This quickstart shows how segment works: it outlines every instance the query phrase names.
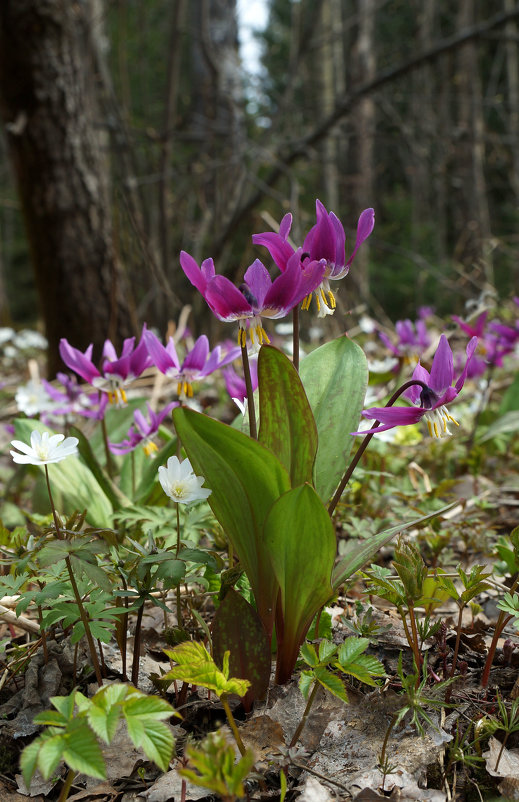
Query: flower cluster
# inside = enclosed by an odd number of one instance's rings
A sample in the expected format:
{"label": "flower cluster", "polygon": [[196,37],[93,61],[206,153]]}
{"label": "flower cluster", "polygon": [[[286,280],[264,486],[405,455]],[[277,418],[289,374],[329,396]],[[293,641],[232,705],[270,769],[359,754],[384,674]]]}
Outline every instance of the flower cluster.
{"label": "flower cluster", "polygon": [[288,240],[293,216],[287,213],[281,222],[278,233],[270,232],[252,235],[253,244],[265,246],[281,273],[273,280],[264,264],[257,258],[245,271],[243,282],[238,289],[226,276],[216,274],[213,260],[209,257],[199,266],[192,256],[183,251],[180,258],[181,266],[190,282],[198,289],[217,318],[224,322],[239,322],[238,344],[245,348],[248,333],[253,346],[270,342],[262,323],[262,318],[282,318],[303,301],[303,308],[308,309],[314,295],[319,315],[332,314],[337,304],[329,282],[341,279],[346,275],[359,247],[372,232],[374,225],[374,209],[366,209],[359,218],[356,241],[350,257],[346,260],[344,227],[333,212],[328,213],[322,203],[316,200],[316,222],[304,239],[302,247],[294,248]]}

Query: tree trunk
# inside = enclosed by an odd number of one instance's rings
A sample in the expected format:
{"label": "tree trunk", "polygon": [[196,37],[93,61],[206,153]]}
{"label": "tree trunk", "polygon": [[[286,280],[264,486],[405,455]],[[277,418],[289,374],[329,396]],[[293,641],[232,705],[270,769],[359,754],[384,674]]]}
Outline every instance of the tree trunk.
{"label": "tree trunk", "polygon": [[130,320],[128,290],[124,287],[112,241],[110,211],[107,187],[107,165],[103,162],[96,116],[92,45],[91,8],[90,3],[73,3],[66,0],[3,0],[0,4],[0,111],[4,120],[35,270],[36,280],[49,348],[49,376],[60,367],[58,348],[60,337],[66,337],[74,346],[84,349],[92,342],[99,350],[107,336],[116,343],[135,332]]}

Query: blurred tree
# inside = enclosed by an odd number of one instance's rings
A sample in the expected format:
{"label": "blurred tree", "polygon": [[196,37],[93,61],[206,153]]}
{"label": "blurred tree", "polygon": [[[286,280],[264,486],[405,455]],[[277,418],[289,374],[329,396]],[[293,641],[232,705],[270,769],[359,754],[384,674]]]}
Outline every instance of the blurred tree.
{"label": "blurred tree", "polygon": [[105,338],[109,337],[116,343],[135,332],[131,319],[129,294],[113,247],[107,180],[109,170],[104,158],[96,109],[93,67],[95,43],[92,21],[99,18],[100,8],[93,2],[70,2],[66,0],[3,0],[0,4],[0,111],[6,126],[7,138],[31,250],[45,331],[49,344],[49,375],[54,374],[59,365],[58,345],[60,337],[67,337],[75,346],[84,349],[93,341],[98,357]]}

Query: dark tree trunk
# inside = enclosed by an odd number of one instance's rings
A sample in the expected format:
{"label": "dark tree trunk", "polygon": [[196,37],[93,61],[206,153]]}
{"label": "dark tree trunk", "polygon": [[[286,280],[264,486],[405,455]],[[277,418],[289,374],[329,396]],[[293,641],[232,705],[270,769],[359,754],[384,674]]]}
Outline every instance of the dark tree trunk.
{"label": "dark tree trunk", "polygon": [[49,348],[49,375],[53,375],[59,365],[58,345],[60,337],[67,337],[72,344],[83,349],[93,341],[97,357],[105,337],[116,341],[135,332],[130,320],[128,294],[123,287],[112,240],[110,209],[107,188],[107,166],[103,161],[99,130],[96,125],[90,4],[60,0],[3,0],[0,4],[0,110],[6,126],[8,143],[19,191],[34,264],[37,285]]}

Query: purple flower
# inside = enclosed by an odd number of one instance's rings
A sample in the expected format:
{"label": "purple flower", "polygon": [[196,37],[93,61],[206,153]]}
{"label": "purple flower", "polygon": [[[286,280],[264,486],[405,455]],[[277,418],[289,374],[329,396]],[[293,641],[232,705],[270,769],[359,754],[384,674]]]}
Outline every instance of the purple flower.
{"label": "purple flower", "polygon": [[[374,433],[385,431],[397,426],[414,424],[425,418],[430,435],[439,438],[451,435],[448,426],[449,422],[459,425],[447,410],[447,406],[460,392],[466,379],[468,366],[476,348],[478,340],[474,335],[466,347],[466,361],[461,373],[453,386],[454,375],[453,354],[446,336],[442,334],[432,364],[430,374],[419,362],[414,370],[412,378],[425,384],[426,388],[416,385],[409,388],[404,394],[415,406],[409,407],[394,407],[372,408],[361,412],[365,418],[379,421],[381,425],[374,429]],[[351,434],[365,434],[365,432],[355,432]]]}
{"label": "purple flower", "polygon": [[208,337],[201,335],[196,341],[194,346],[186,355],[181,364],[176,351],[174,339],[170,337],[165,348],[151,331],[146,331],[143,336],[151,359],[160,372],[177,382],[177,391],[179,396],[188,397],[193,397],[192,382],[197,381],[209,375],[222,366],[227,364],[239,356],[240,350],[235,347],[223,356],[221,347],[217,346],[210,353]]}
{"label": "purple flower", "polygon": [[[345,233],[342,224],[333,212],[328,213],[321,201],[316,199],[316,223],[306,235],[303,245],[303,263],[324,260],[326,264],[324,275],[318,287],[307,294],[302,308],[308,309],[314,292],[319,316],[333,313],[335,306],[335,297],[330,288],[329,280],[339,280],[346,275],[359,247],[372,232],[374,225],[374,210],[370,208],[363,211],[359,218],[356,239],[352,254],[346,262],[345,251]],[[253,243],[267,247],[274,261],[282,271],[286,269],[286,265],[294,250],[287,240],[291,228],[292,216],[288,213],[281,222],[279,233],[269,232],[252,235]]]}
{"label": "purple flower", "polygon": [[[102,392],[107,393],[110,403],[127,403],[125,387],[141,374],[141,373],[152,364],[142,335],[139,344],[135,348],[135,336],[124,340],[121,356],[118,357],[114,347],[110,340],[105,341],[103,351],[102,373],[92,362],[92,355],[93,345],[89,346],[84,353],[69,345],[66,339],[61,339],[59,349],[61,358],[65,364],[87,382]],[[144,324],[143,335],[147,329]]]}
{"label": "purple flower", "polygon": [[155,413],[152,409],[149,403],[147,403],[148,415],[148,421],[138,408],[133,412],[134,422],[127,433],[127,438],[119,443],[109,443],[109,447],[111,452],[118,455],[122,455],[132,451],[139,445],[143,445],[146,456],[151,456],[152,452],[157,451],[157,447],[152,439],[157,433],[159,428],[163,421],[173,408],[178,406],[178,402],[172,402],[165,407],[160,413]]}
{"label": "purple flower", "polygon": [[226,277],[215,274],[213,259],[206,259],[200,267],[190,255],[182,251],[180,257],[181,265],[188,279],[201,293],[217,318],[224,322],[239,322],[238,344],[245,348],[248,327],[251,341],[254,346],[256,338],[259,345],[271,342],[262,326],[261,317],[276,318],[283,317],[306,296],[313,291],[323,278],[325,267],[324,262],[310,261],[301,266],[301,249],[293,253],[288,260],[284,271],[273,282],[266,268],[260,260],[255,260],[245,272],[244,281],[239,289]]}
{"label": "purple flower", "polygon": [[398,339],[397,343],[393,344],[389,337],[383,332],[379,331],[379,337],[390,351],[396,356],[400,358],[407,358],[410,356],[420,356],[430,345],[430,338],[424,320],[420,319],[413,324],[409,319],[401,321],[397,321],[395,325],[395,329]]}

